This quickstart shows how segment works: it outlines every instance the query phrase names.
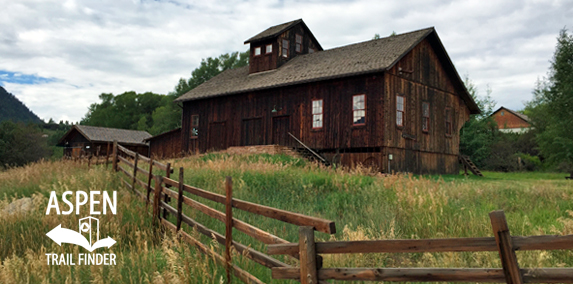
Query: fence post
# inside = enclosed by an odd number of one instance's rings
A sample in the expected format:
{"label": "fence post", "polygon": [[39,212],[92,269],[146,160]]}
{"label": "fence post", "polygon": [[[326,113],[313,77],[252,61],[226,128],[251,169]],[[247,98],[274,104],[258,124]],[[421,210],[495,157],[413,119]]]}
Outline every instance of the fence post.
{"label": "fence post", "polygon": [[[166,168],[166,177],[169,178],[170,178],[171,170],[171,163],[167,163]],[[167,218],[168,214],[167,210],[164,207],[163,212],[163,217],[164,219]],[[168,204],[170,200],[170,199],[168,195],[165,195],[164,198],[164,202]],[[166,185],[167,189],[168,188],[172,187],[170,185]]]}
{"label": "fence post", "polygon": [[233,222],[232,211],[232,180],[230,176],[227,176],[225,184],[226,196],[226,218],[225,222],[226,226],[225,241],[225,250],[226,270],[228,283],[231,283],[231,257],[232,235]]}
{"label": "fence post", "polygon": [[106,170],[107,170],[109,162],[110,143],[108,141],[107,145],[105,165]]}
{"label": "fence post", "polygon": [[88,161],[88,168],[89,170],[91,163],[92,155],[91,152],[87,159]]}
{"label": "fence post", "polygon": [[153,178],[153,173],[152,175],[153,167],[153,159],[150,158],[150,162],[149,171],[147,187],[146,204],[149,204],[149,201],[151,189],[151,182]]}
{"label": "fence post", "polygon": [[162,182],[163,177],[158,175],[155,180],[154,203],[153,201],[153,225],[157,225],[161,218],[160,213],[160,203],[159,205],[162,188]]}
{"label": "fence post", "polygon": [[489,214],[493,230],[498,248],[505,277],[508,284],[523,284],[522,276],[520,272],[515,252],[513,248],[512,240],[504,213],[501,209],[497,211],[493,211]]}
{"label": "fence post", "polygon": [[113,143],[113,156],[112,169],[117,172],[118,170],[117,166],[118,158],[118,147],[117,140],[114,140]]}
{"label": "fence post", "polygon": [[184,183],[184,171],[183,167],[180,167],[179,172],[179,189],[178,194],[177,215],[177,230],[178,232],[181,228],[182,216],[183,193]]}
{"label": "fence post", "polygon": [[299,243],[300,265],[300,280],[301,284],[318,284],[317,269],[317,261],[315,244],[314,235],[314,228],[309,226],[303,226],[299,228]]}
{"label": "fence post", "polygon": [[138,165],[139,154],[137,152],[135,153],[134,162],[133,178],[132,183],[132,191],[135,192],[136,192],[135,186],[136,182],[136,177],[137,173]]}

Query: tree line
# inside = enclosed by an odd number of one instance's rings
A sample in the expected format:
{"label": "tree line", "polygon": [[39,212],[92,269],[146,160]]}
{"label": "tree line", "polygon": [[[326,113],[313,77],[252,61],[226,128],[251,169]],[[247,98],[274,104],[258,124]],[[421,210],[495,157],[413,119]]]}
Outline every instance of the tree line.
{"label": "tree line", "polygon": [[[547,77],[538,81],[533,92],[534,98],[526,104],[525,109],[521,112],[528,116],[533,129],[523,134],[503,133],[497,130],[497,126],[491,117],[495,103],[488,94],[484,97],[478,97],[476,87],[467,79],[466,86],[482,110],[482,114],[472,116],[462,129],[460,139],[460,149],[461,153],[469,156],[478,167],[490,170],[503,171],[512,171],[522,167],[528,170],[558,170],[573,173],[573,36],[565,28],[559,32],[556,46]],[[517,161],[521,161],[522,165],[518,165]]]}

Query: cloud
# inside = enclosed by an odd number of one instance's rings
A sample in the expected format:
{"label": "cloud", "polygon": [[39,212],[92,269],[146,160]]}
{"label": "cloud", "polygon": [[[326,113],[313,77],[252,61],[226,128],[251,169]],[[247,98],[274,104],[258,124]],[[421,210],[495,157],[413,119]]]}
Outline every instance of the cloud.
{"label": "cloud", "polygon": [[[383,36],[434,26],[460,75],[468,74],[484,94],[488,84],[493,91],[492,95],[499,104],[514,109],[522,109],[524,100],[529,100],[536,80],[546,74],[559,31],[573,19],[573,6],[566,1],[434,1],[413,1],[391,2],[368,0],[343,1],[243,0],[216,1],[176,0],[144,1],[30,0],[14,1],[0,0],[3,12],[0,22],[0,68],[11,80],[0,77],[0,83],[25,103],[42,118],[66,118],[76,122],[84,116],[90,104],[98,101],[98,95],[104,92],[117,94],[126,91],[170,93],[180,77],[188,78],[192,70],[198,66],[202,58],[218,56],[223,53],[247,50],[242,41],[273,25],[300,18],[304,20],[325,49],[371,39],[377,33]],[[29,81],[14,81],[14,74],[21,74]]]}

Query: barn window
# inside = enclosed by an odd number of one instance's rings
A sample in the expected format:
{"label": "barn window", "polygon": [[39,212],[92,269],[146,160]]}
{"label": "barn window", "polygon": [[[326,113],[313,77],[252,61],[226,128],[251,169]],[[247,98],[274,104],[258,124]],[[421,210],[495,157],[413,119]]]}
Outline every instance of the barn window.
{"label": "barn window", "polygon": [[427,132],[429,131],[430,119],[430,106],[428,102],[423,102],[422,105],[422,128],[423,132]]}
{"label": "barn window", "polygon": [[295,37],[295,41],[296,43],[295,48],[296,52],[302,52],[302,36],[298,34],[296,34]]}
{"label": "barn window", "polygon": [[282,42],[282,57],[288,58],[289,54],[289,41],[285,39],[283,39]]}
{"label": "barn window", "polygon": [[191,120],[191,138],[198,138],[199,117],[199,115],[192,115]]}
{"label": "barn window", "polygon": [[261,54],[261,47],[255,47],[254,52],[254,56],[262,55]]}
{"label": "barn window", "polygon": [[312,125],[313,129],[319,129],[323,127],[323,101],[324,100],[321,99],[317,100],[312,100],[312,118],[313,120]]}
{"label": "barn window", "polygon": [[401,95],[397,95],[396,98],[396,111],[397,109],[396,116],[396,122],[397,126],[401,127],[404,126],[405,112],[405,97]]}
{"label": "barn window", "polygon": [[314,53],[315,51],[315,49],[314,48],[310,48],[309,46],[308,52],[310,53]]}
{"label": "barn window", "polygon": [[365,123],[365,96],[366,95],[362,94],[361,95],[357,95],[353,96],[353,124],[356,125],[364,125]]}
{"label": "barn window", "polygon": [[267,46],[266,44],[266,53],[272,53],[272,44],[268,44]]}
{"label": "barn window", "polygon": [[445,110],[445,133],[447,136],[451,136],[452,134],[452,112],[451,108],[447,107]]}

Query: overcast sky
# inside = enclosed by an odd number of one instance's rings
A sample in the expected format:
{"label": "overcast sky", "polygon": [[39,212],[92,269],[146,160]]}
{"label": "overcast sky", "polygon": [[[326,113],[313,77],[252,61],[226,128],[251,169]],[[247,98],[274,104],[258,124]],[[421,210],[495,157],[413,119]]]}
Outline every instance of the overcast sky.
{"label": "overcast sky", "polygon": [[102,0],[98,1],[54,0],[0,0],[0,84],[22,101],[34,112],[43,119],[78,121],[85,115],[90,104],[99,101],[98,96],[102,92],[118,94],[127,91],[165,93],[172,91],[180,77],[189,78],[192,70],[198,66],[202,58],[215,57],[223,53],[248,50],[243,41],[271,26],[296,19],[302,18],[324,48],[328,49],[371,39],[377,33],[384,37],[394,32],[401,33],[434,26],[461,77],[467,74],[478,87],[480,95],[485,95],[488,86],[492,89],[492,96],[498,105],[517,110],[524,108],[523,102],[530,100],[537,79],[546,76],[559,31],[573,26],[573,0],[495,1],[434,1],[430,0],[402,1],[359,0],[355,1],[274,1],[268,0],[206,1],[162,0],[152,1]]}

